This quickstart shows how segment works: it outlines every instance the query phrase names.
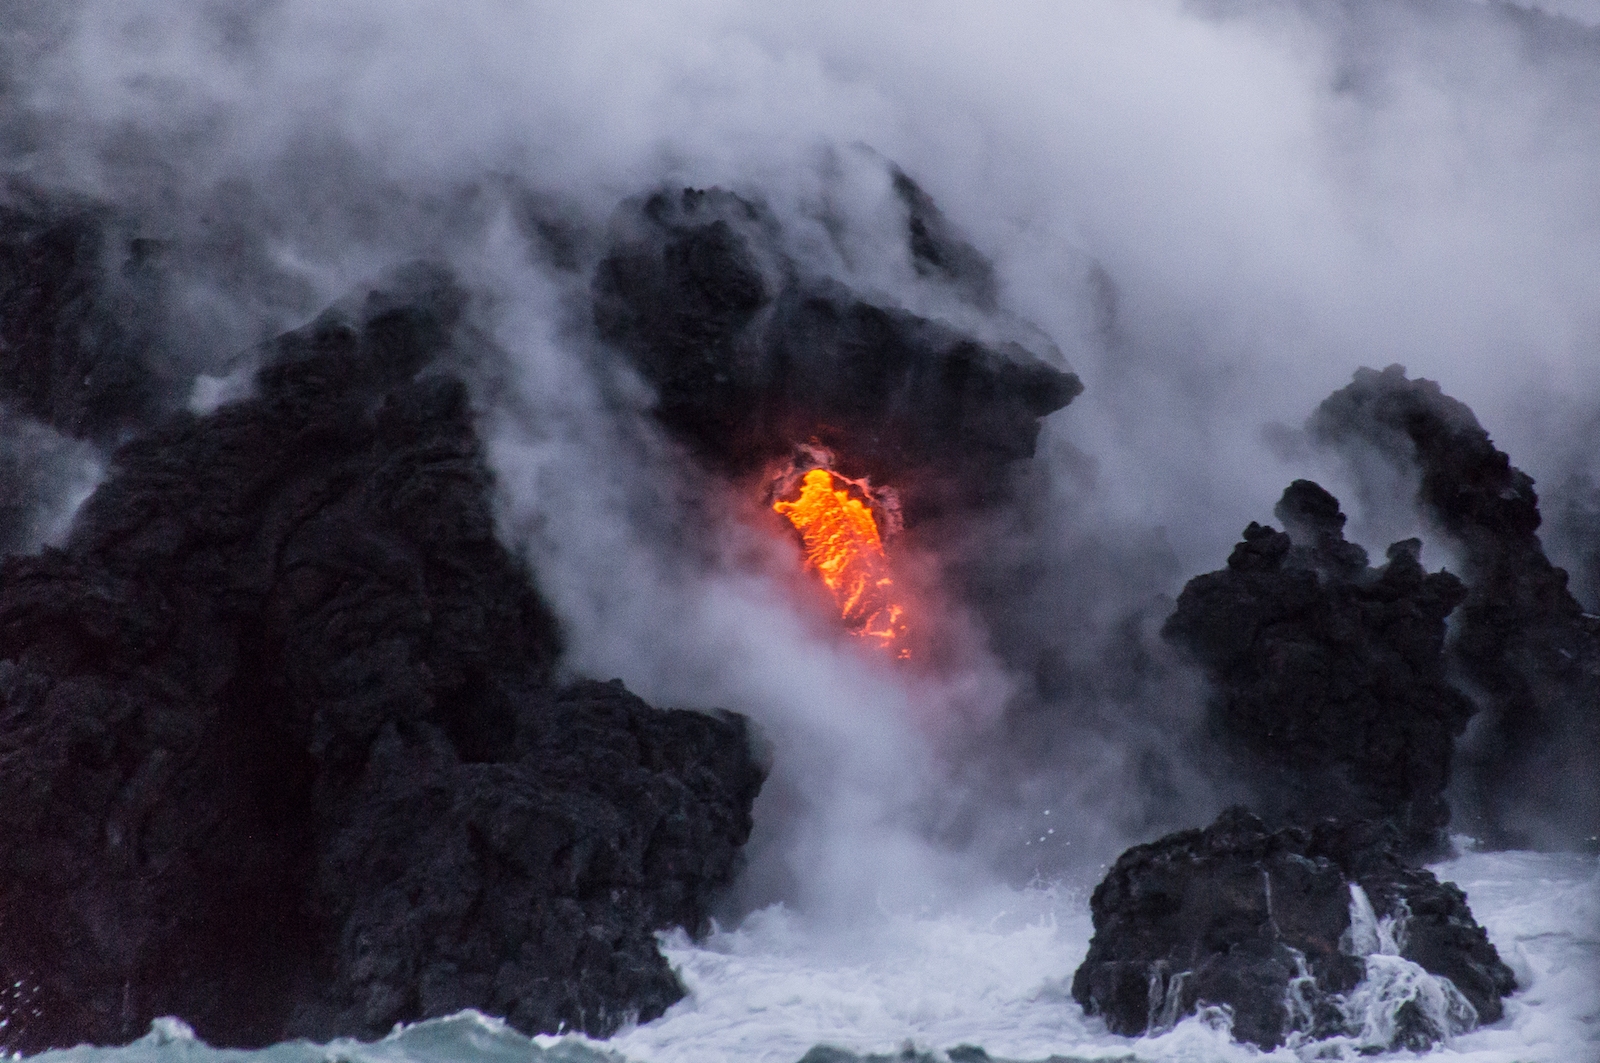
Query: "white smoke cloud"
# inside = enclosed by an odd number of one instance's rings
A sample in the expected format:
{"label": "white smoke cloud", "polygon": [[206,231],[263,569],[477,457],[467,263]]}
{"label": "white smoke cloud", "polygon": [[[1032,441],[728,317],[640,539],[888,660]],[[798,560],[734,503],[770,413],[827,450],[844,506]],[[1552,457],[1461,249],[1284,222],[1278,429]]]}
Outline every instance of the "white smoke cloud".
{"label": "white smoke cloud", "polygon": [[[752,895],[786,893],[817,910],[860,906],[865,895],[935,889],[971,872],[922,836],[962,796],[944,771],[943,716],[981,730],[1022,678],[976,647],[965,672],[919,685],[842,643],[804,604],[791,550],[732,514],[702,512],[709,489],[643,419],[649,396],[614,372],[583,331],[583,273],[564,273],[529,248],[526,204],[571,223],[582,264],[619,199],[659,185],[721,185],[765,200],[808,265],[928,314],[1054,346],[1088,389],[1046,425],[1029,539],[1015,550],[1048,568],[1028,616],[1086,663],[1127,612],[1221,562],[1246,521],[1268,520],[1278,492],[1297,475],[1322,479],[1354,510],[1353,533],[1373,549],[1409,530],[1294,437],[1294,427],[1358,365],[1400,361],[1470,404],[1504,449],[1538,477],[1576,461],[1550,426],[1588,415],[1600,390],[1599,47],[1578,26],[1479,4],[1180,3],[1172,0],[760,4],[722,0],[540,4],[498,0],[79,0],[12,33],[21,83],[10,168],[118,202],[167,239],[183,278],[174,329],[191,364],[221,377],[252,342],[298,322],[398,260],[446,259],[476,293],[488,351],[480,394],[506,496],[507,527],[531,556],[570,633],[573,669],[623,679],[658,703],[723,704],[756,716],[775,743],[779,768],[763,814],[795,817],[759,859]],[[1138,756],[1115,740],[1184,716],[1194,691],[1166,689],[1169,706],[1097,700],[1102,719],[1061,762],[1059,779],[1012,796],[1020,818],[1067,793],[1088,849],[1126,840],[1118,817]],[[1000,312],[990,318],[948,305],[910,270],[880,157],[906,169],[997,268]],[[1600,22],[1589,0],[1564,0],[1561,14]]]}

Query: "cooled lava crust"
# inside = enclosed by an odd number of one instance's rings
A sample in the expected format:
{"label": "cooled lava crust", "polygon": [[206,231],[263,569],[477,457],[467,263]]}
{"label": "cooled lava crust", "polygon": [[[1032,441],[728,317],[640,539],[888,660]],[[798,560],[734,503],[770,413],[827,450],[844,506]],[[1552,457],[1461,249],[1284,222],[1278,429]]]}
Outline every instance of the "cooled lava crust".
{"label": "cooled lava crust", "polygon": [[1406,852],[1423,858],[1447,852],[1450,810],[1445,798],[1455,744],[1475,710],[1471,701],[1448,681],[1445,656],[1446,618],[1468,595],[1463,583],[1448,572],[1426,573],[1417,559],[1421,544],[1415,539],[1392,544],[1383,567],[1369,568],[1365,549],[1343,539],[1344,516],[1335,498],[1313,482],[1302,480],[1290,485],[1275,509],[1287,532],[1252,523],[1222,569],[1190,580],[1162,632],[1201,665],[1208,677],[1207,726],[1223,755],[1214,772],[1250,787],[1253,806],[1274,821],[1314,822],[1330,815],[1346,819],[1386,818],[1398,825]]}
{"label": "cooled lava crust", "polygon": [[[724,190],[660,192],[624,205],[613,222],[610,249],[593,276],[594,317],[602,336],[626,352],[657,393],[656,416],[712,465],[739,474],[788,457],[797,444],[817,442],[839,454],[841,473],[897,487],[912,523],[926,510],[984,500],[1002,490],[1004,465],[1033,455],[1042,417],[1064,406],[1083,390],[1076,375],[1056,369],[1015,343],[993,348],[951,326],[868,300],[836,281],[810,276],[784,251],[777,221],[757,205]],[[923,192],[901,174],[895,186],[908,205],[907,250],[919,267],[949,282],[951,298],[986,299],[988,267],[979,254],[953,236]]]}
{"label": "cooled lava crust", "polygon": [[[1086,958],[1073,977],[1072,994],[1089,1014],[1102,1016],[1111,1032],[1136,1037],[1161,1020],[1172,1022],[1208,1005],[1232,1008],[1234,1037],[1269,1050],[1281,1045],[1295,1027],[1287,1002],[1290,981],[1300,976],[1302,961],[1312,981],[1302,989],[1309,1013],[1300,1020],[1302,1034],[1319,1039],[1347,1033],[1335,997],[1352,990],[1364,975],[1363,961],[1341,946],[1350,925],[1351,883],[1361,886],[1379,918],[1407,911],[1401,956],[1452,982],[1486,1024],[1502,1016],[1501,999],[1516,989],[1514,976],[1473,918],[1460,889],[1402,861],[1387,823],[1326,821],[1309,830],[1290,828],[1272,831],[1243,808],[1231,808],[1206,829],[1182,831],[1125,851],[1090,897],[1095,932]],[[1391,1047],[1424,1050],[1443,1035],[1412,1005],[1403,1005]]]}
{"label": "cooled lava crust", "polygon": [[[559,632],[528,571],[496,538],[487,470],[464,386],[447,371],[462,297],[446,277],[425,268],[348,312],[332,312],[272,343],[252,396],[209,413],[160,416],[116,452],[107,479],[79,513],[65,545],[0,563],[0,955],[0,1050],[30,1053],[53,1047],[131,1041],[157,1016],[179,1015],[213,1046],[260,1046],[296,1037],[381,1036],[395,1024],[477,1007],[527,1032],[573,1029],[604,1036],[626,1021],[656,1017],[684,992],[655,945],[657,929],[704,929],[713,895],[734,877],[765,768],[739,715],[654,709],[615,683],[553,684]],[[0,297],[46,316],[7,333],[0,389],[61,432],[92,435],[129,414],[103,402],[94,364],[115,241],[89,220],[0,217],[0,262],[40,265],[30,287],[6,278]],[[129,368],[120,347],[104,353],[113,373]],[[65,388],[25,379],[30,367]]]}
{"label": "cooled lava crust", "polygon": [[1459,558],[1468,594],[1455,617],[1447,658],[1483,712],[1456,757],[1464,782],[1457,828],[1504,847],[1594,848],[1600,840],[1600,618],[1587,615],[1568,589],[1568,573],[1550,562],[1537,535],[1542,516],[1532,477],[1511,464],[1466,405],[1444,394],[1435,381],[1408,378],[1400,365],[1357,370],[1351,383],[1322,402],[1309,423],[1314,439],[1366,460],[1379,455],[1417,483],[1416,506]]}

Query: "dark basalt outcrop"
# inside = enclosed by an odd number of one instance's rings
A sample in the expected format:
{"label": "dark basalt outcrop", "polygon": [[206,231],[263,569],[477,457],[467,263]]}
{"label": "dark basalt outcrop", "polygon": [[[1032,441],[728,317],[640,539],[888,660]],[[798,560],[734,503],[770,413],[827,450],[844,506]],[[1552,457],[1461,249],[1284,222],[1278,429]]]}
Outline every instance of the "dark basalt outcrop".
{"label": "dark basalt outcrop", "polygon": [[1585,615],[1567,588],[1567,574],[1548,560],[1536,533],[1541,521],[1533,480],[1497,449],[1468,407],[1443,394],[1435,381],[1408,379],[1400,365],[1381,371],[1359,369],[1351,384],[1325,399],[1311,420],[1312,434],[1331,446],[1378,455],[1417,477],[1417,506],[1458,551],[1469,593],[1455,620],[1449,652],[1452,665],[1484,711],[1460,750],[1468,828],[1497,844],[1563,846],[1592,843],[1600,831],[1600,619]]}
{"label": "dark basalt outcrop", "polygon": [[0,181],[0,404],[68,436],[107,441],[147,419],[158,408],[158,385],[144,361],[156,329],[160,284],[149,263],[155,245],[124,230],[109,208],[68,199],[20,183]]}
{"label": "dark basalt outcrop", "polygon": [[[1041,417],[1064,406],[1083,389],[1076,376],[1055,369],[1015,344],[992,348],[947,325],[864,300],[837,282],[808,276],[783,250],[776,220],[755,205],[729,192],[688,190],[657,194],[624,206],[614,221],[611,247],[593,277],[594,316],[602,336],[628,353],[657,394],[656,415],[703,458],[736,474],[791,455],[796,445],[816,441],[838,453],[841,472],[897,486],[913,521],[920,509],[993,493],[1000,486],[999,467],[1033,453]],[[988,265],[974,249],[956,239],[925,193],[901,173],[894,184],[907,209],[909,254],[918,271],[945,281],[978,305],[994,297]]]}
{"label": "dark basalt outcrop", "polygon": [[160,406],[161,385],[145,363],[161,304],[161,283],[151,264],[153,245],[134,238],[131,230],[104,206],[48,193],[19,182],[0,179],[0,555],[36,546],[70,507],[90,454],[150,420]]}
{"label": "dark basalt outcrop", "polygon": [[[1095,932],[1087,957],[1073,977],[1072,995],[1090,1014],[1101,1015],[1111,1031],[1130,1036],[1165,1027],[1205,1006],[1231,1008],[1233,1037],[1271,1049],[1296,1034],[1302,1038],[1354,1037],[1372,1030],[1366,1021],[1374,1009],[1386,1012],[1387,1021],[1374,1024],[1391,1041],[1362,1048],[1424,1047],[1457,1023],[1494,1022],[1502,1015],[1501,998],[1515,989],[1514,977],[1472,917],[1461,890],[1401,861],[1388,824],[1324,822],[1313,827],[1270,830],[1249,812],[1233,807],[1205,830],[1186,830],[1125,851],[1091,896]],[[1416,993],[1361,997],[1358,985],[1404,960],[1448,981],[1476,1014],[1456,1004],[1455,1015],[1442,1014]],[[1353,924],[1352,912],[1364,914],[1354,884],[1370,904],[1371,918]],[[1398,955],[1384,955],[1380,939],[1390,927]]]}
{"label": "dark basalt outcrop", "polygon": [[1183,590],[1162,634],[1201,663],[1212,685],[1207,714],[1210,730],[1229,759],[1222,772],[1249,780],[1257,807],[1272,820],[1308,823],[1325,817],[1393,819],[1409,852],[1442,851],[1450,811],[1444,798],[1453,748],[1474,710],[1470,701],[1447,682],[1444,659],[1445,619],[1468,593],[1449,572],[1426,573],[1419,562],[1416,539],[1392,545],[1385,566],[1369,569],[1364,549],[1343,539],[1344,516],[1332,495],[1308,480],[1292,483],[1274,510],[1288,533],[1251,523],[1223,570],[1196,577]]}
{"label": "dark basalt outcrop", "polygon": [[16,1051],[137,1037],[155,1016],[178,1015],[213,1045],[261,1045],[297,1036],[382,1035],[395,1023],[477,1006],[526,1031],[576,1029],[606,1035],[629,1017],[654,1018],[683,993],[653,940],[657,928],[703,928],[713,894],[733,877],[764,771],[740,716],[654,709],[615,684],[552,685],[559,634],[526,569],[495,537],[489,479],[463,385],[446,372],[461,297],[446,279],[423,270],[350,312],[332,313],[277,341],[256,381],[257,395],[202,416],[176,415],[124,446],[63,547],[3,561],[0,584],[0,977],[18,990],[0,1004],[0,1048]]}

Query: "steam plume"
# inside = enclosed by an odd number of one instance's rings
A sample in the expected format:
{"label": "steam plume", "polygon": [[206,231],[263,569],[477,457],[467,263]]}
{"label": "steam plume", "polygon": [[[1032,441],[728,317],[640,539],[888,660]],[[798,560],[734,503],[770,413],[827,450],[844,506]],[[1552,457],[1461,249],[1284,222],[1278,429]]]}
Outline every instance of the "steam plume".
{"label": "steam plume", "polygon": [[[1371,549],[1422,532],[1429,568],[1451,560],[1415,515],[1405,477],[1372,491],[1294,427],[1357,366],[1401,361],[1466,403],[1518,466],[1580,503],[1595,458],[1551,426],[1588,423],[1600,392],[1600,316],[1589,279],[1599,273],[1600,41],[1576,1],[1561,13],[1467,2],[1209,2],[813,5],[788,10],[721,0],[537,8],[480,2],[73,0],[46,11],[6,1],[0,132],[13,202],[25,186],[108,210],[106,299],[142,284],[130,248],[160,284],[137,299],[158,310],[138,348],[148,397],[92,430],[7,390],[6,448],[39,505],[7,521],[11,542],[38,543],[121,432],[247,379],[258,341],[304,321],[399,261],[446,262],[470,293],[473,401],[500,478],[502,533],[531,559],[569,634],[569,669],[623,679],[651,701],[728,705],[762,721],[779,752],[747,902],[783,896],[841,910],[882,888],[958,879],[996,861],[1016,872],[1097,864],[1132,838],[1208,817],[1225,799],[1195,772],[1196,681],[1154,637],[1184,579],[1214,567],[1292,479],[1315,478],[1352,507],[1348,536]],[[790,545],[766,533],[649,417],[656,395],[593,329],[589,286],[618,203],[659,188],[721,188],[764,206],[796,262],[879,302],[995,343],[1018,342],[1080,376],[1085,394],[1045,422],[1035,459],[1006,473],[1009,504],[939,531],[960,668],[913,680],[844,645],[802,595]],[[1065,823],[1044,854],[1022,843],[1048,807]],[[1567,524],[1561,556],[1584,557],[1589,531]],[[928,255],[949,230],[960,255]]]}

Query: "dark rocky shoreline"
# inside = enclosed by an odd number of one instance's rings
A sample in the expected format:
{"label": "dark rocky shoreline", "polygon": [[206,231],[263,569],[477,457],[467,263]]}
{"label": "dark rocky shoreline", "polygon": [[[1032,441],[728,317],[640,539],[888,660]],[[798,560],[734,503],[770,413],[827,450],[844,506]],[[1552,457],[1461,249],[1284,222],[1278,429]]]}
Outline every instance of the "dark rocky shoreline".
{"label": "dark rocky shoreline", "polygon": [[[526,1032],[576,1030],[599,1036],[658,1015],[684,993],[655,946],[657,929],[704,930],[712,901],[735,877],[766,767],[745,719],[732,714],[653,709],[615,683],[557,684],[560,632],[527,567],[496,538],[492,483],[462,380],[465,294],[443,270],[417,264],[255,353],[250,395],[198,415],[177,397],[190,381],[157,372],[164,282],[150,244],[107,207],[9,185],[0,212],[0,400],[43,429],[110,453],[110,472],[75,517],[66,542],[0,562],[0,806],[0,971],[19,991],[0,1006],[0,1047],[13,1051],[133,1039],[157,1016],[178,1015],[212,1045],[263,1045],[294,1037],[377,1036],[402,1023],[478,1007]],[[1031,455],[1040,419],[1082,390],[1077,380],[1019,351],[994,351],[949,328],[796,275],[755,205],[715,189],[625,204],[620,234],[594,273],[595,323],[661,391],[656,416],[713,467],[736,476],[807,441],[844,447],[866,472],[902,478],[913,512],[982,494],[997,467]],[[987,264],[956,237],[920,188],[900,174],[915,260],[971,299],[985,300]],[[20,486],[50,477],[37,454],[0,468]],[[26,513],[0,546],[27,549]]]}
{"label": "dark rocky shoreline", "polygon": [[1535,534],[1541,519],[1531,478],[1512,466],[1465,406],[1393,365],[1381,373],[1365,368],[1319,407],[1309,424],[1311,438],[1362,461],[1381,460],[1417,482],[1416,509],[1461,557],[1462,574],[1424,570],[1417,539],[1392,544],[1385,565],[1371,568],[1365,550],[1346,541],[1338,499],[1310,480],[1291,483],[1274,510],[1285,530],[1251,523],[1223,569],[1189,580],[1162,631],[1208,678],[1206,727],[1216,754],[1212,777],[1243,783],[1255,813],[1232,808],[1207,829],[1178,832],[1125,851],[1093,895],[1095,938],[1073,981],[1074,998],[1115,1032],[1134,1036],[1210,1006],[1229,1009],[1234,1037],[1271,1049],[1292,1036],[1316,1039],[1350,1034],[1344,1003],[1371,970],[1348,941],[1357,907],[1402,929],[1391,954],[1441,978],[1442,1000],[1460,994],[1456,1015],[1427,1014],[1415,1000],[1400,1004],[1387,1043],[1366,1048],[1423,1050],[1461,1024],[1496,1021],[1515,981],[1457,891],[1417,865],[1451,852],[1450,830],[1476,832],[1490,846],[1592,847],[1600,772],[1600,631],[1567,591],[1565,572],[1549,563]]}
{"label": "dark rocky shoreline", "polygon": [[[12,504],[0,517],[0,837],[0,975],[17,991],[0,1003],[0,1049],[16,1051],[136,1038],[156,1016],[180,1015],[210,1044],[254,1046],[296,1037],[379,1036],[395,1025],[477,1007],[525,1032],[577,1030],[600,1036],[659,1015],[684,993],[652,936],[669,926],[704,931],[715,899],[737,876],[767,756],[740,715],[652,708],[616,683],[557,681],[561,634],[529,568],[496,537],[493,486],[462,374],[465,294],[445,270],[418,264],[258,350],[251,394],[202,414],[185,410],[152,358],[163,291],[148,248],[96,205],[9,187],[0,208],[0,401],[20,425],[0,457]],[[1214,776],[1249,779],[1251,808],[1125,851],[1093,896],[1096,937],[1072,984],[1075,999],[1116,1033],[1135,1035],[1208,1006],[1228,1006],[1236,1038],[1272,1048],[1291,1036],[1340,1036],[1343,1001],[1368,970],[1352,935],[1356,896],[1407,932],[1392,954],[1450,982],[1477,1021],[1493,1021],[1514,982],[1456,890],[1420,868],[1464,821],[1494,844],[1580,845],[1595,834],[1600,634],[1539,546],[1537,495],[1463,405],[1397,368],[1361,371],[1315,413],[1310,436],[1333,449],[1369,448],[1418,479],[1417,506],[1464,559],[1461,573],[1425,571],[1417,539],[1393,544],[1379,567],[1344,537],[1339,501],[1310,480],[1291,483],[1275,510],[1283,531],[1252,522],[1224,568],[1189,581],[1161,633],[1206,676]],[[839,450],[842,471],[897,486],[907,520],[938,519],[1004,506],[1047,416],[1082,390],[1075,375],[804,273],[759,205],[731,193],[688,189],[625,202],[590,279],[593,328],[657,390],[656,419],[709,469],[738,484],[809,444]],[[992,273],[912,181],[895,171],[915,268],[977,308],[993,302]],[[53,440],[100,449],[110,470],[59,546],[35,547]],[[1423,1048],[1449,1031],[1415,1008],[1398,1025],[1393,1046]]]}
{"label": "dark rocky shoreline", "polygon": [[[490,487],[465,388],[447,369],[462,294],[440,272],[419,268],[350,311],[333,311],[274,342],[250,397],[203,416],[169,413],[117,450],[109,477],[79,513],[67,543],[0,564],[0,957],[6,982],[27,988],[0,1036],[7,1051],[132,1040],[157,1016],[180,1015],[210,1044],[252,1046],[298,1037],[379,1036],[395,1024],[477,1007],[529,1032],[569,1029],[600,1035],[659,1014],[684,993],[653,940],[658,928],[704,930],[713,896],[735,876],[765,766],[743,717],[653,708],[614,683],[555,684],[559,631],[524,565],[496,539]],[[63,359],[56,344],[31,364],[52,373]],[[65,428],[88,427],[66,403]]]}
{"label": "dark rocky shoreline", "polygon": [[[477,1007],[525,1031],[580,1030],[597,1036],[658,1015],[684,992],[654,944],[656,929],[704,930],[712,900],[735,876],[766,766],[743,717],[655,709],[615,684],[556,684],[560,634],[529,570],[496,539],[491,482],[458,366],[465,295],[444,271],[421,265],[256,352],[251,395],[200,415],[183,408],[188,377],[158,371],[164,292],[158,249],[109,208],[13,183],[0,200],[0,401],[42,430],[110,453],[110,470],[60,545],[0,563],[0,868],[0,971],[19,991],[0,1007],[0,1047],[13,1051],[130,1040],[159,1015],[179,1015],[213,1045],[262,1045],[293,1037],[376,1036],[401,1023]],[[845,446],[867,472],[904,477],[913,509],[981,491],[988,471],[1031,454],[1040,418],[1082,390],[1077,380],[1017,351],[995,352],[948,328],[796,275],[755,205],[715,189],[630,204],[593,282],[598,332],[628,352],[662,395],[656,416],[714,467],[737,474],[809,441]],[[974,300],[991,298],[984,264],[908,177],[898,176],[916,261]],[[52,478],[46,455],[20,451],[0,467],[21,498]],[[20,501],[0,549],[30,548],[30,502]]]}

